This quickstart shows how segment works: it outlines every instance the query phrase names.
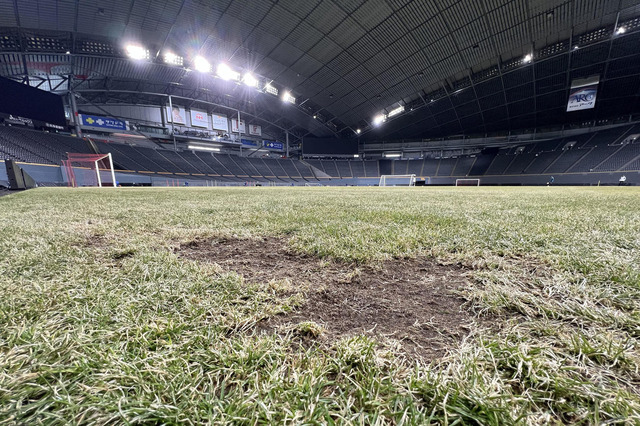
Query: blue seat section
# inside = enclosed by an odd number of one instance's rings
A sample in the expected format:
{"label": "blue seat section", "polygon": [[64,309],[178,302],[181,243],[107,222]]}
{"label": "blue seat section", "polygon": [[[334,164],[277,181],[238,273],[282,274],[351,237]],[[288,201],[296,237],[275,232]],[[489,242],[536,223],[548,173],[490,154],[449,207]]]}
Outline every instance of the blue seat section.
{"label": "blue seat section", "polygon": [[640,170],[640,125],[625,125],[594,132],[490,150],[473,155],[444,158],[363,160],[359,159],[312,159],[304,161],[285,158],[241,157],[233,155],[198,151],[176,151],[159,148],[148,142],[137,145],[85,140],[61,134],[43,132],[16,126],[0,126],[0,159],[13,159],[24,163],[60,165],[69,153],[112,153],[116,169],[154,175],[189,176],[227,181],[291,182],[317,181],[326,174],[335,179],[379,178],[381,174],[412,175],[428,177],[462,177],[466,176],[523,175],[629,171]]}
{"label": "blue seat section", "polygon": [[379,170],[379,166],[378,161],[367,160],[363,161],[364,165],[365,173],[366,177],[379,177],[380,175]]}
{"label": "blue seat section", "polygon": [[622,148],[619,145],[617,146],[599,146],[595,147],[577,162],[566,171],[568,172],[588,172],[592,171],[601,163]]}
{"label": "blue seat section", "polygon": [[614,171],[619,170],[629,163],[640,156],[640,140],[636,143],[625,145],[602,163],[595,168],[595,171]]}
{"label": "blue seat section", "polygon": [[486,171],[485,175],[498,175],[503,174],[507,168],[514,159],[516,155],[514,154],[506,154],[506,150],[501,150],[495,157],[493,161],[489,166]]}
{"label": "blue seat section", "polygon": [[515,156],[513,160],[505,170],[504,174],[508,175],[519,174],[523,173],[535,158],[535,153],[522,153]]}
{"label": "blue seat section", "polygon": [[344,178],[348,178],[353,177],[353,173],[351,169],[350,164],[351,161],[347,160],[336,160],[335,163],[340,176],[340,177]]}
{"label": "blue seat section", "polygon": [[468,176],[473,165],[476,159],[475,157],[460,157],[457,162],[453,171],[453,176]]}
{"label": "blue seat section", "polygon": [[67,153],[94,153],[86,141],[69,136],[52,133],[42,132],[16,126],[0,126],[0,158],[32,163],[51,164],[60,165],[62,161],[67,158]]}
{"label": "blue seat section", "polygon": [[554,160],[558,158],[558,153],[554,151],[549,152],[540,152],[536,153],[534,158],[529,165],[524,171],[524,173],[529,174],[539,174],[544,173],[547,168],[552,164]]}
{"label": "blue seat section", "polygon": [[422,172],[424,163],[424,160],[420,159],[419,160],[415,159],[417,160],[408,160],[407,173],[408,174],[414,174],[417,176],[422,176]]}
{"label": "blue seat section", "polygon": [[575,148],[561,152],[559,156],[555,160],[545,171],[545,173],[550,174],[555,174],[564,173],[578,161],[590,151],[587,149],[578,149]]}

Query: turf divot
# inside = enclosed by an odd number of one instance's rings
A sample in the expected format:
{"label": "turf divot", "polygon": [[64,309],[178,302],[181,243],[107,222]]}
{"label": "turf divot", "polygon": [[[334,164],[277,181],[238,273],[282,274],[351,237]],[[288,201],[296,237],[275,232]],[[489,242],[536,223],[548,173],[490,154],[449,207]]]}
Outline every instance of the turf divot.
{"label": "turf divot", "polygon": [[344,337],[359,335],[371,336],[381,341],[399,342],[406,356],[430,360],[438,358],[469,333],[470,325],[474,323],[473,314],[465,307],[465,299],[458,294],[468,283],[465,270],[458,266],[446,266],[424,257],[412,259],[394,259],[375,264],[359,265],[323,259],[290,251],[287,239],[271,238],[237,239],[229,238],[192,241],[181,246],[180,251],[183,257],[219,264],[224,270],[235,272],[243,276],[246,282],[267,284],[275,291],[287,295],[298,292],[305,294],[302,305],[292,312],[271,317],[258,324],[259,330],[264,333],[293,331],[306,340],[330,345]]}

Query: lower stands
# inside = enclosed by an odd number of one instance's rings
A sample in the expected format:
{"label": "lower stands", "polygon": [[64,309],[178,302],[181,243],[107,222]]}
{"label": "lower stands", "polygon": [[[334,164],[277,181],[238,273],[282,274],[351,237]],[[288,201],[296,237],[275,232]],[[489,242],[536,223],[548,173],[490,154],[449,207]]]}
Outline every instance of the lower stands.
{"label": "lower stands", "polygon": [[[58,167],[68,152],[89,153],[111,153],[117,170],[123,173],[134,173],[154,179],[160,178],[166,181],[191,179],[216,182],[302,184],[309,182],[368,185],[376,184],[380,175],[398,175],[415,174],[418,178],[427,179],[429,184],[452,184],[457,178],[480,177],[482,184],[545,184],[552,174],[557,182],[593,182],[593,176],[598,176],[597,182],[621,173],[640,174],[640,127],[628,125],[576,137],[567,137],[500,149],[492,148],[475,155],[445,158],[362,160],[300,160],[248,157],[197,151],[180,151],[96,141],[90,142],[67,136],[14,127],[0,126],[0,159],[13,159],[24,163],[41,164]],[[630,178],[630,184],[638,179]],[[43,172],[39,176],[50,176]]]}

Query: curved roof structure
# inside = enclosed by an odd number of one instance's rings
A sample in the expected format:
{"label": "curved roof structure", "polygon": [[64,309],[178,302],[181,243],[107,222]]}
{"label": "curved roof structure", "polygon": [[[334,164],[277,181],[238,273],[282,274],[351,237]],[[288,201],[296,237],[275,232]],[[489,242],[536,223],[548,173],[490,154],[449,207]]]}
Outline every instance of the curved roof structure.
{"label": "curved roof structure", "polygon": [[[565,110],[571,80],[597,75],[601,79],[597,110],[571,115],[572,120],[606,118],[639,111],[640,57],[638,53],[640,4],[639,0],[304,0],[93,0],[0,0],[0,74],[14,78],[29,78],[53,91],[66,91],[69,87],[93,103],[122,102],[153,103],[170,93],[186,105],[197,104],[211,110],[239,110],[254,122],[300,137],[309,134],[320,137],[352,137],[359,128],[363,139],[421,138],[538,127],[567,121]],[[260,91],[216,77],[215,66],[224,62],[241,75],[249,71],[260,80]],[[149,55],[139,62],[126,57],[125,45],[140,45]],[[268,83],[282,94],[288,90],[296,101],[284,104],[280,98],[263,92]],[[197,56],[207,59],[214,68],[209,74],[193,71]],[[183,58],[182,65],[168,64],[162,58],[169,51]],[[395,112],[379,129],[373,123],[374,117]]]}

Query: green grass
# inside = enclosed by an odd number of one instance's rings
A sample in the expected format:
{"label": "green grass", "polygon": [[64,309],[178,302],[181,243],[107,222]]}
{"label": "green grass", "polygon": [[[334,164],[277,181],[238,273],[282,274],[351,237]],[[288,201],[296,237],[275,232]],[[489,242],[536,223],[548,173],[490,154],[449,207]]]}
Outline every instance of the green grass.
{"label": "green grass", "polygon": [[[295,424],[554,424],[640,423],[640,190],[633,188],[198,188],[93,190],[41,189],[0,197],[0,424],[176,424],[180,423]],[[476,316],[490,318],[492,327],[478,328],[439,361],[428,364],[405,360],[394,347],[359,336],[322,345],[300,345],[300,333],[312,337],[323,332],[320,324],[302,323],[285,335],[256,333],[254,326],[259,320],[297,308],[305,295],[279,291],[272,283],[247,284],[237,273],[223,271],[216,265],[179,257],[174,248],[196,238],[286,236],[293,250],[333,259],[372,264],[397,256],[410,257],[424,255],[469,268],[471,284],[463,293]]]}

